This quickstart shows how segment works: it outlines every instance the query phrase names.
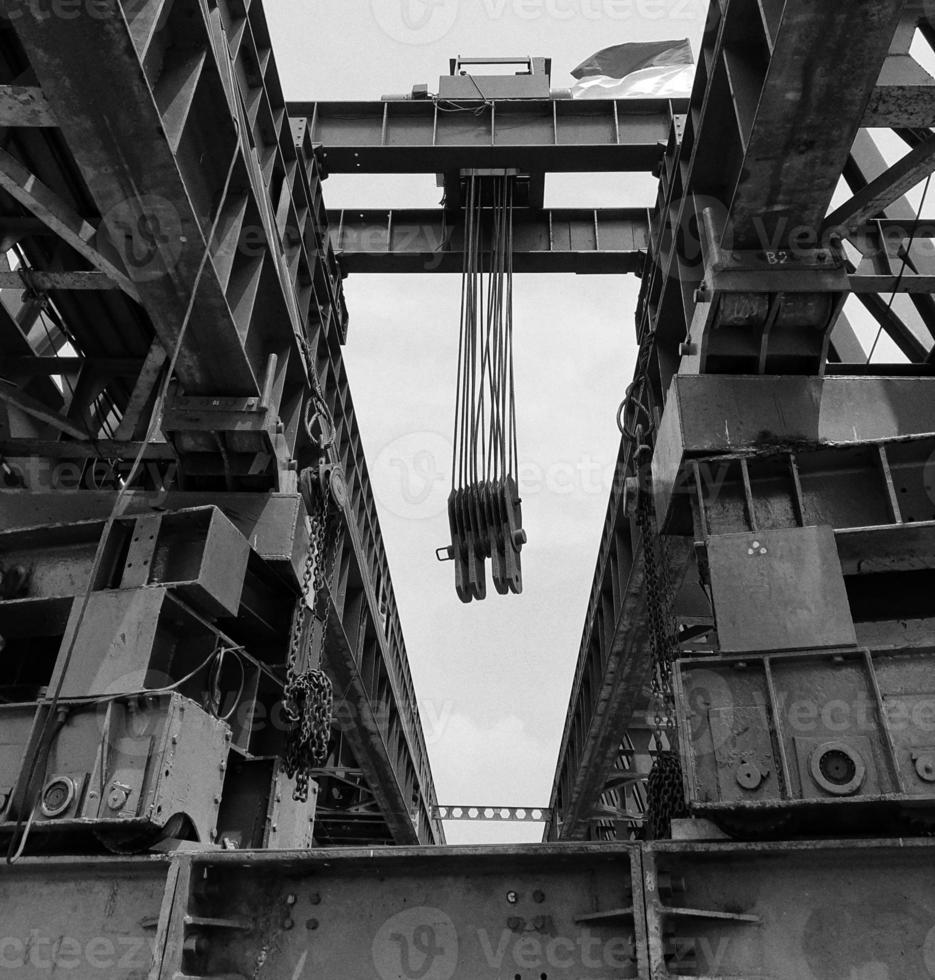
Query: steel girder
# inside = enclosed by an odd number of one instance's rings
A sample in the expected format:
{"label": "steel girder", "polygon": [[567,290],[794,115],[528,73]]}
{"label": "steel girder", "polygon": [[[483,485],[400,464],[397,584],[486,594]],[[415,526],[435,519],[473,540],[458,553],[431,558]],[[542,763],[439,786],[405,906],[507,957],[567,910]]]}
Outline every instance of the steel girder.
{"label": "steel girder", "polygon": [[[648,244],[648,212],[644,209],[516,209],[513,218],[513,269],[519,273],[573,272],[578,273],[632,273],[640,271]],[[345,210],[328,214],[333,246],[346,273],[459,272],[463,270],[464,212],[457,209],[376,211]],[[489,223],[482,233],[489,241]]]}
{"label": "steel girder", "polygon": [[[176,374],[185,395],[272,397],[275,417],[276,464],[211,451],[185,456],[188,485],[216,504],[218,488],[295,491],[297,468],[309,459],[301,423],[313,369],[336,424],[335,453],[348,483],[345,530],[330,588],[334,613],[351,644],[333,650],[337,665],[360,671],[358,697],[379,720],[377,737],[359,745],[363,761],[342,741],[340,766],[365,766],[387,810],[362,816],[357,842],[439,841],[444,832],[433,816],[434,790],[385,552],[341,352],[348,322],[322,200],[320,158],[308,140],[295,140],[272,59],[262,5],[145,2],[128,4],[107,0],[71,17],[48,17],[28,4],[3,28],[0,50],[0,120],[9,128],[0,182],[0,233],[5,249],[20,248],[23,266],[1,269],[0,340],[6,376],[17,384],[5,402],[34,423],[4,434],[3,455],[16,472],[38,459],[52,473],[60,460],[88,475],[103,456],[128,462],[145,449],[138,490],[154,489],[143,473],[154,463],[173,465],[183,454],[171,442],[143,443],[166,358],[181,330],[194,284],[199,283]],[[72,494],[29,480],[29,490],[9,492],[0,503],[6,527],[51,523],[88,511],[107,516],[118,485]],[[253,494],[232,492],[227,505],[234,521]],[[286,571],[279,587],[291,602],[299,586],[294,572]],[[23,90],[16,80],[37,76],[42,87]],[[145,251],[143,267],[132,266],[137,246]],[[51,378],[64,377],[64,394]]]}
{"label": "steel girder", "polygon": [[82,976],[217,977],[262,976],[280,980],[312,974],[343,980],[365,976],[412,976],[430,963],[435,975],[461,980],[491,973],[588,980],[611,976],[661,980],[685,976],[718,977],[889,976],[916,980],[931,972],[935,843],[923,839],[805,841],[779,843],[681,842],[535,846],[317,849],[303,852],[178,853],[147,858],[28,859],[0,877],[0,906],[4,922],[4,964],[25,980],[71,970]]}
{"label": "steel girder", "polygon": [[[791,0],[779,5],[711,4],[692,101],[683,135],[673,129],[664,159],[638,316],[639,338],[650,345],[643,365],[647,382],[639,409],[632,403],[628,423],[644,425],[643,440],[651,448],[675,371],[702,372],[689,332],[699,307],[711,300],[702,287],[705,274],[703,211],[708,208],[727,248],[751,257],[775,250],[783,264],[792,234],[806,227],[817,245],[828,207],[891,49],[900,54],[905,38],[902,3],[834,3],[821,6]],[[627,498],[619,488],[629,476],[637,493],[634,443],[625,437],[600,549],[550,804],[556,816],[544,839],[582,840],[628,729],[647,705],[649,671],[644,610],[620,618],[618,608],[639,587],[641,538],[620,511]],[[746,280],[757,288],[795,288],[790,275],[765,263]],[[866,298],[885,308],[887,302],[863,291],[893,285],[900,269],[889,266],[872,280],[849,279]],[[848,328],[839,345],[854,357],[860,352]],[[614,697],[620,675],[635,687]],[[677,595],[675,614],[686,613],[684,592]],[[922,275],[915,286],[924,294],[932,283]],[[927,347],[912,350],[917,362]],[[671,572],[677,578],[680,564],[676,559]],[[669,548],[684,539],[673,537]]]}
{"label": "steel girder", "polygon": [[658,160],[674,114],[685,112],[686,100],[606,100],[592,101],[520,99],[446,105],[445,100],[362,102],[290,102],[289,114],[305,126],[313,143],[323,145],[325,166],[332,173],[443,173],[468,168],[508,167],[540,172],[652,171]]}

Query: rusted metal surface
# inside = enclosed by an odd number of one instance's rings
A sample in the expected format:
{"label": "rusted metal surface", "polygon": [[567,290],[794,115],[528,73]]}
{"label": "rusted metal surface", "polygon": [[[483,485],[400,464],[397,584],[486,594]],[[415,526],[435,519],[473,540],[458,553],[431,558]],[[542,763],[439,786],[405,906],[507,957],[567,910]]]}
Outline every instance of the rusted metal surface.
{"label": "rusted metal surface", "polygon": [[712,979],[878,976],[922,980],[933,971],[935,904],[931,882],[935,863],[935,844],[922,838],[782,842],[778,843],[669,842],[646,845],[576,845],[373,849],[183,854],[145,859],[36,859],[0,876],[0,906],[4,913],[2,964],[29,980],[70,969],[91,980],[171,980],[178,976],[287,980],[313,973],[342,978],[457,980],[482,975],[653,980],[689,975]]}
{"label": "rusted metal surface", "polygon": [[332,102],[290,102],[289,114],[307,125],[312,142],[323,144],[327,168],[334,173],[437,173],[465,168],[516,167],[534,171],[651,171],[658,161],[673,113],[685,112],[685,100],[601,100],[593,102],[534,99],[491,100],[489,107],[475,114],[474,108],[452,112],[436,101]]}
{"label": "rusted metal surface", "polygon": [[[329,589],[354,638],[353,656],[381,683],[365,694],[384,722],[369,778],[405,795],[394,834],[400,839],[426,842],[444,837],[432,813],[434,790],[382,539],[340,348],[347,336],[347,311],[322,199],[322,156],[287,116],[261,4],[135,4],[104,0],[51,18],[31,5],[13,13],[0,44],[0,111],[13,134],[0,161],[0,235],[17,260],[0,271],[0,339],[5,381],[0,415],[6,482],[0,506],[5,529],[47,526],[25,550],[10,538],[3,560],[34,575],[25,595],[0,599],[0,616],[12,675],[0,678],[54,704],[61,694],[98,699],[109,681],[163,670],[174,684],[211,654],[211,644],[231,645],[219,684],[222,698],[254,704],[265,730],[253,743],[241,722],[231,726],[232,764],[261,749],[274,759],[287,726],[269,724],[289,623],[309,549],[306,508],[297,491],[298,472],[319,457],[304,423],[314,375],[334,421],[336,453],[348,481],[343,533]],[[222,796],[254,786],[258,811],[269,805],[283,815],[265,836],[235,826],[232,833],[255,843],[300,841],[309,831],[308,808],[288,814],[291,783],[264,771],[261,778],[226,779]],[[87,520],[104,527],[118,506],[117,530],[139,525],[115,577],[100,572],[113,556],[99,549],[96,582],[85,603],[95,535],[61,540],[62,526]],[[379,810],[351,834],[358,842],[394,840]],[[177,522],[183,507],[222,503],[209,528]],[[335,738],[335,767],[358,767],[346,741]],[[191,698],[214,698],[203,670]],[[32,669],[22,674],[30,641],[38,651]]]}

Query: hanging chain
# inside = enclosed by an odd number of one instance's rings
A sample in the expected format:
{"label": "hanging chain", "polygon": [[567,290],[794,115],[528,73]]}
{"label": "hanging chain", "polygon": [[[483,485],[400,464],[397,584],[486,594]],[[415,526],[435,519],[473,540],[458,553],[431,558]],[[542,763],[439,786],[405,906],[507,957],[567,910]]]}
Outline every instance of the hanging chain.
{"label": "hanging chain", "polygon": [[[328,585],[332,578],[340,541],[339,521],[330,511],[330,494],[325,487],[316,496],[321,502],[310,514],[311,534],[303,575],[302,589],[293,615],[284,699],[284,711],[292,726],[287,736],[283,764],[288,776],[295,779],[293,799],[303,802],[308,800],[308,786],[313,771],[323,765],[327,758],[333,712],[333,686],[322,667],[329,601]],[[311,594],[315,622],[309,622],[307,597]],[[330,531],[331,551],[326,548]]]}
{"label": "hanging chain", "polygon": [[662,746],[661,735],[670,736],[675,727],[672,682],[672,655],[675,643],[675,628],[672,613],[672,599],[665,551],[658,535],[651,492],[641,477],[641,485],[638,494],[637,517],[643,540],[644,585],[649,623],[652,667],[651,684],[653,715],[653,729],[658,749]]}
{"label": "hanging chain", "polygon": [[644,584],[650,632],[652,725],[655,755],[647,783],[647,817],[644,832],[647,839],[669,838],[673,818],[687,815],[680,760],[677,750],[674,696],[672,682],[672,663],[677,645],[673,600],[667,549],[657,529],[653,502],[648,482],[641,477],[637,507],[637,517],[643,540]]}

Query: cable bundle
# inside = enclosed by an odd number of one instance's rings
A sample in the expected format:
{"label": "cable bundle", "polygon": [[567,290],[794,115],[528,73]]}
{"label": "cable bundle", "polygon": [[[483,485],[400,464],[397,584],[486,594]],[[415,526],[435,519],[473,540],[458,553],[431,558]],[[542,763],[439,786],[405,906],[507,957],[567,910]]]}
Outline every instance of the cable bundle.
{"label": "cable bundle", "polygon": [[[485,561],[490,558],[493,582],[499,594],[522,592],[520,552],[525,541],[517,482],[517,448],[513,359],[512,260],[514,176],[509,174],[492,176],[470,174],[466,179],[465,233],[458,371],[449,519],[453,544],[446,555],[456,562],[456,591],[463,602],[486,598]],[[485,214],[491,218],[491,241],[486,249],[483,233]],[[489,254],[489,269],[485,272],[485,259]]]}

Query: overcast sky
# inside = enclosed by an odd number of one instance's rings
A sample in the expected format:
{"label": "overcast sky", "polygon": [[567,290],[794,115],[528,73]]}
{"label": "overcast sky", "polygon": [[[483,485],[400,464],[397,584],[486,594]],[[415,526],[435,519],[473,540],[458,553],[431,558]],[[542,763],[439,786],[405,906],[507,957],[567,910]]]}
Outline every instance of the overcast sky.
{"label": "overcast sky", "polygon": [[[345,282],[351,320],[346,355],[440,804],[544,805],[548,802],[619,440],[614,414],[633,373],[634,319],[638,281],[631,277],[518,276],[515,286],[515,359],[524,523],[530,540],[523,552],[524,593],[462,605],[454,592],[453,565],[436,563],[435,549],[450,542],[446,515],[458,334],[460,281],[458,276],[358,276]],[[265,4],[287,100],[376,99],[426,81],[434,92],[451,56],[547,56],[553,58],[553,87],[568,86],[570,70],[601,47],[626,41],[689,37],[697,55],[706,0],[320,0],[270,0]],[[440,199],[433,177],[332,176],[325,186],[328,207],[435,207]],[[550,175],[545,199],[549,206],[649,206],[655,199],[655,182],[646,175]],[[542,826],[447,823],[451,842],[539,840]]]}

